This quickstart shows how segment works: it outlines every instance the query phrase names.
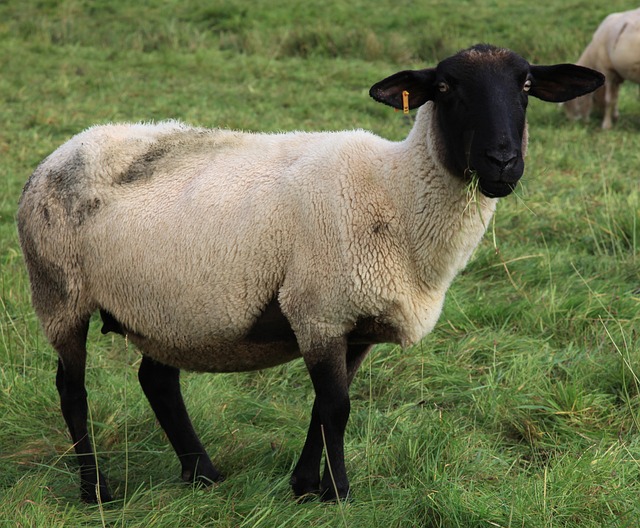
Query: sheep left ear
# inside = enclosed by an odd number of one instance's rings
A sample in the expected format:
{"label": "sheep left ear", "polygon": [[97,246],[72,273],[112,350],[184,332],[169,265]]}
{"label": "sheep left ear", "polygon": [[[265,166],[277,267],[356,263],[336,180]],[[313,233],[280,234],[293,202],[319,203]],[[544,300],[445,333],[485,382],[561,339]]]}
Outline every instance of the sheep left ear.
{"label": "sheep left ear", "polygon": [[408,101],[410,109],[414,109],[435,98],[435,69],[425,69],[423,70],[408,70],[399,72],[378,82],[372,86],[369,92],[370,96],[376,100],[397,109],[403,109],[403,99],[402,94],[404,91],[408,92]]}
{"label": "sheep left ear", "polygon": [[549,66],[530,66],[530,72],[533,79],[529,94],[545,101],[552,102],[564,102],[594,91],[604,84],[604,75],[597,71],[592,69],[572,64],[560,64]]}

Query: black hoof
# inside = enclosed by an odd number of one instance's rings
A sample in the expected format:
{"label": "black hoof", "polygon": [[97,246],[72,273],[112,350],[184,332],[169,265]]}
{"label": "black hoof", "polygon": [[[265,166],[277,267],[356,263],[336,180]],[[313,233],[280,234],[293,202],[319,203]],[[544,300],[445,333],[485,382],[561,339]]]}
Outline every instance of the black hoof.
{"label": "black hoof", "polygon": [[204,464],[203,467],[191,468],[183,468],[181,476],[183,481],[202,486],[209,486],[215,483],[223,482],[224,476],[210,463],[208,464]]}
{"label": "black hoof", "polygon": [[298,502],[307,502],[317,497],[320,493],[320,481],[319,477],[315,479],[308,479],[292,476],[290,480],[290,484],[292,488],[295,497]]}
{"label": "black hoof", "polygon": [[324,502],[349,502],[353,499],[350,494],[349,486],[345,489],[338,488],[337,491],[335,487],[331,486],[322,489],[320,493],[320,500]]}
{"label": "black hoof", "polygon": [[87,482],[83,482],[81,486],[81,500],[86,503],[93,504],[110,502],[114,500],[105,482],[103,477],[100,477],[100,483],[96,484]]}

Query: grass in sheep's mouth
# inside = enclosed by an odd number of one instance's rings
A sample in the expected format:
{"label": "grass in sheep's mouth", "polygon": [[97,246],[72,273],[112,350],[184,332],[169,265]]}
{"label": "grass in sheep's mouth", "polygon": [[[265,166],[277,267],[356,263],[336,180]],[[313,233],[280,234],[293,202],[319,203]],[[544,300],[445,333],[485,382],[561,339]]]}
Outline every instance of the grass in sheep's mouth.
{"label": "grass in sheep's mouth", "polygon": [[466,213],[471,207],[473,205],[477,203],[477,198],[479,190],[479,177],[477,171],[468,169],[465,174],[468,181],[465,187],[466,197],[466,204],[464,212]]}

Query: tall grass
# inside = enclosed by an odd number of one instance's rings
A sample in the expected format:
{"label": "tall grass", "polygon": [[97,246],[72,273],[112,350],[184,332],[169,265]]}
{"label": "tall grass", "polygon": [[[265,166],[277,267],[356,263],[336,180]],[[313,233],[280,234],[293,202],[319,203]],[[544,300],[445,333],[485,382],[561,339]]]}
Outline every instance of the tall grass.
{"label": "tall grass", "polygon": [[0,165],[4,183],[0,198],[0,526],[157,526],[300,527],[637,526],[640,521],[640,367],[640,258],[638,253],[640,213],[640,102],[636,86],[622,85],[620,121],[611,132],[601,133],[596,119],[587,124],[568,123],[556,106],[532,100],[529,113],[531,138],[526,173],[517,195],[501,200],[495,220],[469,266],[454,283],[435,331],[415,347],[377,346],[352,386],[352,412],[346,439],[346,457],[355,499],[347,504],[294,503],[287,481],[302,447],[313,399],[310,381],[301,361],[255,373],[183,376],[184,394],[196,428],[227,480],[207,490],[181,483],[178,463],[137,384],[138,353],[118,337],[100,335],[98,321],[91,323],[87,380],[93,432],[100,463],[115,490],[117,502],[99,508],[79,503],[77,466],[55,390],[55,354],[43,338],[29,303],[28,283],[17,241],[14,217],[22,185],[40,160],[70,136],[93,123],[178,118],[200,125],[266,131],[365,128],[392,139],[404,138],[412,123],[368,98],[368,86],[399,69],[431,65],[454,50],[482,41],[509,46],[538,64],[575,60],[601,18],[610,11],[629,8],[619,0],[598,6],[584,0],[554,3],[497,0],[417,3],[407,1],[298,3],[239,0],[214,2],[44,0],[0,3]]}

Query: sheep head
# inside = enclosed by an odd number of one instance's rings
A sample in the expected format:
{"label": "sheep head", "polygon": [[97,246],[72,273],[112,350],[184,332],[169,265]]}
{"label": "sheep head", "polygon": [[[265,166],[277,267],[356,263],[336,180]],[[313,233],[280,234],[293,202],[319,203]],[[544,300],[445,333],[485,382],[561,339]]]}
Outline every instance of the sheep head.
{"label": "sheep head", "polygon": [[375,84],[369,94],[376,100],[398,109],[403,108],[403,92],[408,92],[406,103],[411,110],[431,101],[435,104],[435,113],[442,142],[443,163],[455,176],[467,179],[476,173],[480,192],[489,197],[500,197],[508,195],[514,190],[524,171],[524,155],[526,151],[526,111],[529,95],[550,102],[564,102],[596,90],[604,81],[603,75],[591,69],[571,64],[544,66],[531,65],[524,58],[509,50],[483,44],[479,44],[441,61],[435,68],[401,71]]}

